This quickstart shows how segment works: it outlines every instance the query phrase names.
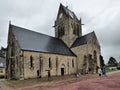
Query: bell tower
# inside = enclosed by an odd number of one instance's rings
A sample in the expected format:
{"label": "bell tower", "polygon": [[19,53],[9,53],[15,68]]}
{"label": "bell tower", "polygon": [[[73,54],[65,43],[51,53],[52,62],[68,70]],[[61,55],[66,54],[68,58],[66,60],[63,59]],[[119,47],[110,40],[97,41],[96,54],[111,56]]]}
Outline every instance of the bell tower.
{"label": "bell tower", "polygon": [[81,24],[82,26],[81,22],[81,18],[79,21],[78,19],[74,13],[74,12],[68,9],[68,7],[66,7],[61,4],[60,4],[57,16],[54,27],[55,27],[55,37],[61,39],[63,42],[64,40],[64,42],[69,48],[76,39],[77,38],[82,36],[82,29]]}

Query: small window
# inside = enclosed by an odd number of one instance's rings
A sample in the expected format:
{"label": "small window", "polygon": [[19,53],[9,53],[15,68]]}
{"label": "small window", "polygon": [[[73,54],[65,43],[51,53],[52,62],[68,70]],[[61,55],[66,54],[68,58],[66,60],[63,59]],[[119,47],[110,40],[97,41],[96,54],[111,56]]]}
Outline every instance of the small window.
{"label": "small window", "polygon": [[74,60],[72,58],[72,66],[74,69]]}
{"label": "small window", "polygon": [[78,36],[79,36],[79,26],[74,26],[73,33],[74,34]]}
{"label": "small window", "polygon": [[49,58],[49,68],[51,68],[51,58]]}
{"label": "small window", "polygon": [[97,61],[97,54],[95,50],[93,53],[93,57],[95,64]]}
{"label": "small window", "polygon": [[18,68],[18,56],[16,56],[16,64]]}
{"label": "small window", "polygon": [[58,66],[58,57],[56,57],[56,69]]}
{"label": "small window", "polygon": [[33,67],[33,58],[34,57],[30,56],[30,67]]}
{"label": "small window", "polygon": [[58,37],[60,37],[64,35],[65,34],[64,29],[64,27],[58,27]]}
{"label": "small window", "polygon": [[0,69],[0,73],[3,73],[3,69]]}
{"label": "small window", "polygon": [[87,64],[87,56],[85,54],[84,57],[83,66],[86,66]]}

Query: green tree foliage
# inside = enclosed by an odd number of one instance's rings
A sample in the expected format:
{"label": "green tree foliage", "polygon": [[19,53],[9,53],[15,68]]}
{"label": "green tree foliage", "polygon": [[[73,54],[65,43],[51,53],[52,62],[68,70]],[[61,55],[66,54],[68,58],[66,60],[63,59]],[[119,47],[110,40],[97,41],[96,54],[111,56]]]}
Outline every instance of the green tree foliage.
{"label": "green tree foliage", "polygon": [[0,57],[3,57],[3,54],[1,49],[0,52]]}
{"label": "green tree foliage", "polygon": [[111,57],[110,57],[108,62],[108,66],[117,66],[118,64],[118,63],[115,58]]}
{"label": "green tree foliage", "polygon": [[0,52],[0,57],[1,57],[5,58],[6,48],[1,47]]}

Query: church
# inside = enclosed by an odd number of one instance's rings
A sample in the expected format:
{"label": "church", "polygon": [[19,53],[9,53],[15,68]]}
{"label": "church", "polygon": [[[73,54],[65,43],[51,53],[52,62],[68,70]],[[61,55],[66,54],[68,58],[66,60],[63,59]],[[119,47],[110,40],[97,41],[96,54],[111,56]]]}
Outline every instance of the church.
{"label": "church", "polygon": [[101,51],[100,49],[100,45],[98,41],[97,37],[94,31],[89,33],[85,35],[82,35],[82,26],[81,19],[79,20],[73,11],[72,11],[66,7],[64,5],[60,4],[57,16],[55,22],[54,26],[55,32],[55,37],[54,37],[37,32],[13,25],[9,22],[8,42],[6,59],[6,78],[9,79],[24,79],[40,77],[45,77],[48,75],[47,72],[49,70],[51,74],[51,76],[56,76],[69,75],[74,74],[80,72],[80,73],[84,73],[86,69],[91,69],[92,73],[96,73],[97,69],[97,67],[101,65],[100,60]]}

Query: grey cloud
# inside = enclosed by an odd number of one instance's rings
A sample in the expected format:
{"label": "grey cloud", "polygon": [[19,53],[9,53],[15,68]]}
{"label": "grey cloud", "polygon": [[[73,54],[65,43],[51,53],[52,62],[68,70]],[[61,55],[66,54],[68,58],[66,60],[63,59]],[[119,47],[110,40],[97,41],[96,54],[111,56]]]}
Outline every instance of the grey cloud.
{"label": "grey cloud", "polygon": [[82,17],[82,21],[85,25],[83,27],[83,34],[89,33],[90,32],[94,30],[95,31],[99,41],[101,45],[102,53],[105,58],[106,62],[111,55],[115,56],[118,60],[119,51],[120,51],[119,45],[120,47],[120,34],[119,36],[120,31],[120,27],[119,22],[120,24],[120,17],[119,19],[120,13],[120,9],[119,4],[120,6],[120,0],[75,0],[49,0],[51,1],[47,0],[0,0],[0,46],[7,46],[7,39],[8,25],[8,21],[11,20],[12,22],[12,24],[26,28],[36,31],[53,36],[54,36],[54,30],[52,27],[56,18],[60,2],[64,4],[64,5],[68,5],[68,9],[69,8],[73,11],[74,11],[78,18]]}
{"label": "grey cloud", "polygon": [[37,26],[33,29],[36,30],[38,32],[52,36],[54,36],[54,28],[52,27],[53,25],[51,22],[51,20],[42,25]]}
{"label": "grey cloud", "polygon": [[116,58],[117,61],[120,61],[120,56],[119,52],[120,48],[119,46],[106,46],[102,47],[102,54],[104,57],[105,62],[106,64],[111,56]]}
{"label": "grey cloud", "polygon": [[119,15],[120,17],[120,13],[119,11],[116,15],[116,16],[113,17],[111,21],[107,20],[109,21],[107,25],[104,27],[99,28],[99,38],[101,36],[102,43],[106,44],[106,45],[110,44],[108,45],[115,45],[113,46],[120,45],[120,36],[119,35],[120,31],[120,27],[119,23],[120,25],[120,20]]}

